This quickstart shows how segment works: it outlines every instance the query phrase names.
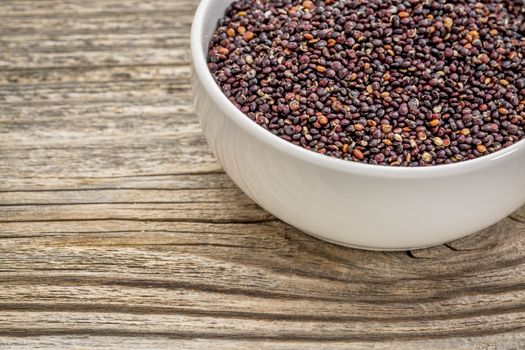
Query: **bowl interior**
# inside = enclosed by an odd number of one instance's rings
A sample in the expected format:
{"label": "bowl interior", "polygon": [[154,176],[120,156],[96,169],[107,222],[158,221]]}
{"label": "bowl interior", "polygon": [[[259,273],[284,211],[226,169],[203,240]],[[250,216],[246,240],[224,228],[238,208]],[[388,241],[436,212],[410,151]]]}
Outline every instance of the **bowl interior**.
{"label": "bowl interior", "polygon": [[509,160],[522,161],[525,156],[525,139],[511,146],[488,155],[472,160],[444,165],[436,165],[428,167],[414,167],[410,168],[372,165],[333,158],[310,151],[294,145],[272,134],[260,127],[240,112],[223,94],[207,67],[208,48],[219,19],[224,16],[225,9],[235,0],[201,0],[198,10],[193,23],[191,42],[192,48],[192,60],[197,77],[207,92],[235,123],[255,137],[269,144],[281,151],[310,162],[314,162],[320,166],[350,173],[359,173],[371,176],[402,177],[417,178],[450,175],[478,170]]}

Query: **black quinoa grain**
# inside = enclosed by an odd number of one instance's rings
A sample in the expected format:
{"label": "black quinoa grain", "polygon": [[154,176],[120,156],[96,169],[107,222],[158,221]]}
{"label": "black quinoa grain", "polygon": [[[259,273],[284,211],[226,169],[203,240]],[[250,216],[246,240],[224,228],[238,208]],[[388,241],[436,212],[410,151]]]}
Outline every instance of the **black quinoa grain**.
{"label": "black quinoa grain", "polygon": [[226,96],[240,110],[262,127],[287,141],[309,150],[337,158],[377,165],[406,166],[426,166],[453,163],[477,158],[506,148],[525,138],[525,6],[522,0],[434,1],[399,0],[236,0],[228,7],[211,40],[208,59],[210,71]]}

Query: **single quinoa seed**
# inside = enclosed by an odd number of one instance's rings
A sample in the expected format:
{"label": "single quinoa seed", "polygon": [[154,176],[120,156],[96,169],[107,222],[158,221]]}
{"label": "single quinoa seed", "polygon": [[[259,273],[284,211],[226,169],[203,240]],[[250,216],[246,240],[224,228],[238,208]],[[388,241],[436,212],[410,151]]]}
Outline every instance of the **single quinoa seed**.
{"label": "single quinoa seed", "polygon": [[445,17],[443,20],[443,23],[446,28],[451,29],[452,29],[454,23],[453,19],[449,17]]}
{"label": "single quinoa seed", "polygon": [[246,32],[245,32],[243,36],[244,40],[249,41],[253,39],[254,38],[254,34],[252,32],[248,31]]}
{"label": "single quinoa seed", "polygon": [[362,160],[364,158],[364,154],[358,149],[354,149],[352,153],[353,153],[353,156],[359,160]]}
{"label": "single quinoa seed", "polygon": [[425,151],[422,155],[422,158],[423,162],[427,163],[428,164],[432,162],[432,157],[430,153],[426,152]]}
{"label": "single quinoa seed", "polygon": [[487,151],[487,150],[485,146],[481,144],[480,144],[476,146],[476,149],[479,151],[477,152],[484,153]]}
{"label": "single quinoa seed", "polygon": [[434,119],[429,122],[428,123],[429,126],[432,127],[436,127],[440,125],[440,120],[438,119]]}
{"label": "single quinoa seed", "polygon": [[323,126],[327,124],[328,124],[328,118],[325,116],[321,114],[322,115],[319,115],[317,120],[319,124]]}
{"label": "single quinoa seed", "polygon": [[306,0],[307,1],[303,1],[302,5],[304,8],[309,10],[313,8],[314,7],[314,3],[312,1]]}
{"label": "single quinoa seed", "polygon": [[218,23],[210,43],[208,55],[209,70],[227,98],[243,113],[264,129],[289,142],[314,152],[341,159],[375,165],[412,167],[448,164],[466,161],[499,151],[525,139],[525,7],[520,0],[457,2],[436,1],[281,0],[234,0]]}

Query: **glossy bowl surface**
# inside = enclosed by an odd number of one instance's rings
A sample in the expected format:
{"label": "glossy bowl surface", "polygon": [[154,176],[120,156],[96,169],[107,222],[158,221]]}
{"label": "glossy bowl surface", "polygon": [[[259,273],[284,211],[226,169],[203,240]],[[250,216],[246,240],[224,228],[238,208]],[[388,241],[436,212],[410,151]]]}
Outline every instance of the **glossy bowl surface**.
{"label": "glossy bowl surface", "polygon": [[228,175],[249,197],[275,216],[307,233],[338,244],[372,250],[403,250],[433,246],[474,233],[503,219],[525,203],[525,141],[520,142],[499,152],[477,159],[456,164],[416,168],[400,168],[369,165],[332,158],[306,150],[285,141],[263,129],[239,111],[223,94],[207,68],[207,47],[218,20],[232,0],[202,0],[194,19],[191,38],[193,72],[192,83],[196,108],[206,139]]}

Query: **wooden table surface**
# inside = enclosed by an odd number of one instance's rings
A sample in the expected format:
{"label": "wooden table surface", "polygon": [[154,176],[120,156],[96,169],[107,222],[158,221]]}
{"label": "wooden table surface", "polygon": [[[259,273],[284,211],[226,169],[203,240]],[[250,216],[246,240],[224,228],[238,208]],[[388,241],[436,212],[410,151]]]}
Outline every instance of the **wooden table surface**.
{"label": "wooden table surface", "polygon": [[314,239],[282,223],[254,204],[228,179],[206,145],[193,112],[190,88],[189,31],[197,0],[1,0],[0,5],[0,348],[66,348],[307,349],[525,349],[525,208],[480,234],[432,249],[397,253],[368,252],[343,248]]}

